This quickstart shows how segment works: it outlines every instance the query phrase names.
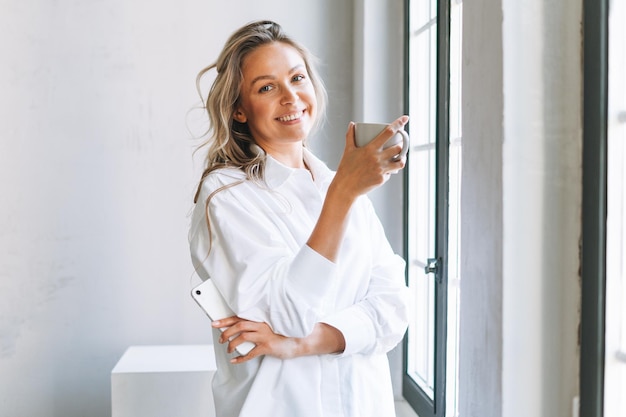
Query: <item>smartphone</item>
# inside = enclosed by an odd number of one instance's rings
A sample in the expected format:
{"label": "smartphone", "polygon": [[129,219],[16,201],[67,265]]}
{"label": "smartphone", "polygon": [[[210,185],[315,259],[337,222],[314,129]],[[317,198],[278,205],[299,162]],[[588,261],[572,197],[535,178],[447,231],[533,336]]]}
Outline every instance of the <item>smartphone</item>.
{"label": "smartphone", "polygon": [[[192,289],[191,296],[203,310],[212,321],[218,320],[236,315],[229,307],[211,279],[207,279],[197,286]],[[255,347],[254,343],[247,341],[237,346],[236,350],[243,356],[250,352],[251,349]],[[225,329],[219,329],[223,331]]]}

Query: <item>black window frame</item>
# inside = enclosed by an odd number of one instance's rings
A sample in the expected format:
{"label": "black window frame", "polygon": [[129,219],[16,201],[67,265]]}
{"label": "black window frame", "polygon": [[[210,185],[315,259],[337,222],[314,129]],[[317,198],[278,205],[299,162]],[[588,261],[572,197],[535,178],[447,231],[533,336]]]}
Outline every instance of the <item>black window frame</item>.
{"label": "black window frame", "polygon": [[[438,259],[434,278],[435,282],[435,369],[434,400],[430,399],[426,393],[417,385],[407,373],[408,334],[404,341],[403,376],[402,390],[403,396],[420,417],[445,417],[446,409],[446,368],[447,346],[447,302],[448,286],[447,267],[448,231],[449,149],[450,145],[449,130],[450,74],[450,0],[437,0],[437,53],[436,119],[436,214],[435,251],[434,258]],[[404,75],[404,102],[405,114],[409,114],[410,58],[410,0],[405,0],[404,5],[405,26]],[[408,228],[404,227],[405,258],[409,260],[408,251]],[[404,170],[405,195],[408,195],[409,170]],[[405,198],[404,222],[406,226],[408,218],[408,198]],[[408,128],[410,133],[410,120]]]}
{"label": "black window frame", "polygon": [[583,37],[584,41],[583,78],[583,173],[581,263],[581,313],[580,336],[580,417],[602,417],[604,413],[605,313],[606,271],[606,225],[607,203],[607,119],[608,97],[608,0],[583,0]]}

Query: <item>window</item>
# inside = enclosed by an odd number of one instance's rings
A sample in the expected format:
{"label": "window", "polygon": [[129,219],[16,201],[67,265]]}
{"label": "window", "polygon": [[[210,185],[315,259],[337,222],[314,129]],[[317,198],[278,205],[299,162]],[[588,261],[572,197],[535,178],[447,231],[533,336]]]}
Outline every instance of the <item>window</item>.
{"label": "window", "polygon": [[440,417],[457,415],[458,323],[460,270],[459,272],[461,149],[461,27],[462,4],[460,0],[407,1],[408,31],[407,106],[410,117],[409,128],[412,140],[407,170],[407,238],[408,284],[412,298],[410,303],[413,308],[405,348],[405,371],[403,389],[405,397],[421,417],[434,416]]}
{"label": "window", "polygon": [[429,400],[434,400],[435,380],[435,280],[428,276],[425,269],[435,253],[436,226],[435,222],[437,178],[436,169],[437,163],[436,158],[437,68],[437,0],[429,1],[410,1],[409,6],[409,89],[408,112],[410,116],[409,128],[412,141],[407,170],[408,174],[408,240],[408,283],[411,293],[411,319],[408,332],[406,370],[408,376]]}

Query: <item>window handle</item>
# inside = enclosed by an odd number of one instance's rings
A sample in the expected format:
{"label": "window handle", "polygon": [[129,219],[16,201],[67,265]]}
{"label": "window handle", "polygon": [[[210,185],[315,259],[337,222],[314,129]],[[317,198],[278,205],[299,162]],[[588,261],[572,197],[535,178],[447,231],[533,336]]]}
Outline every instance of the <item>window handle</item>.
{"label": "window handle", "polygon": [[431,273],[435,275],[434,277],[437,283],[441,284],[442,282],[442,274],[440,270],[441,260],[441,258],[428,258],[427,263],[424,269],[425,270],[425,274],[429,274]]}
{"label": "window handle", "polygon": [[425,270],[425,274],[434,273],[436,274],[438,270],[438,258],[427,258],[427,263],[424,269]]}

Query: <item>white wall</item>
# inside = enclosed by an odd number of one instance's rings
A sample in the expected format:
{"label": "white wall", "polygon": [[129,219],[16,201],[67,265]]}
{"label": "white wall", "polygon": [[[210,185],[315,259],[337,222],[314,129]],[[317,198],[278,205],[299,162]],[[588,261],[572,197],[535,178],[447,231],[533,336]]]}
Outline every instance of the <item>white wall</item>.
{"label": "white wall", "polygon": [[580,320],[580,264],[579,245],[581,228],[582,82],[581,2],[555,1],[480,0],[464,2],[463,77],[463,135],[462,255],[460,363],[460,416],[535,417],[572,416],[574,397],[578,394],[579,374],[578,328]]}
{"label": "white wall", "polygon": [[582,175],[582,2],[532,0],[523,5],[513,0],[503,0],[504,100],[505,139],[503,149],[503,212],[504,234],[503,273],[503,415],[512,417],[533,416],[573,416],[573,402],[579,391],[580,256]]}
{"label": "white wall", "polygon": [[345,127],[352,116],[352,3],[329,1],[194,1],[163,2],[110,0],[105,2],[3,0],[0,15],[0,93],[0,176],[3,185],[0,194],[0,415],[15,417],[93,417],[110,415],[109,373],[126,346],[134,344],[208,343],[210,339],[205,319],[188,298],[192,272],[187,249],[187,216],[199,167],[192,165],[191,151],[194,144],[185,126],[186,112],[198,102],[194,84],[196,72],[214,60],[226,37],[242,24],[260,18],[273,18],[321,58],[331,100],[328,125],[313,148],[332,165],[343,148]]}
{"label": "white wall", "polygon": [[502,351],[502,197],[503,88],[502,71],[502,13],[500,0],[479,0],[463,2],[462,128],[463,132],[461,206],[461,270],[459,356],[459,407],[463,416],[502,417],[502,371],[501,367]]}

